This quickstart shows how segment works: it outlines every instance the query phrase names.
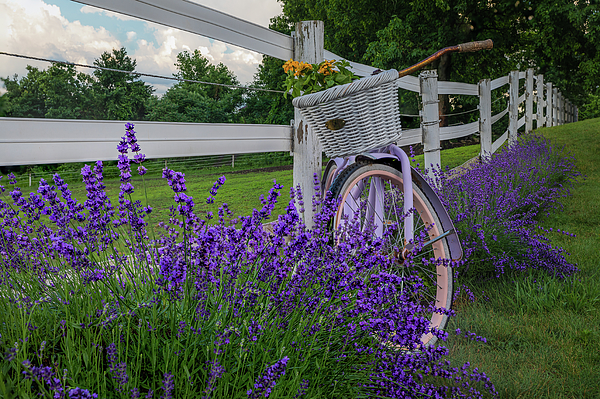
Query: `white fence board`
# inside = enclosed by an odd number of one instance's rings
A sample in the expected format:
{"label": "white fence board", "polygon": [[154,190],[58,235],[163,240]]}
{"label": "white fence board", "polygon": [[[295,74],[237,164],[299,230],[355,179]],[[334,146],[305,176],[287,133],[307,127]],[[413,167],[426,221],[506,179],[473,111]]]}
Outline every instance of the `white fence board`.
{"label": "white fence board", "polygon": [[508,129],[504,134],[493,143],[492,144],[492,153],[495,153],[502,145],[507,139],[508,137]]}
{"label": "white fence board", "polygon": [[509,83],[509,79],[508,76],[502,76],[502,77],[495,79],[491,81],[491,90],[494,90],[505,85]]}
{"label": "white fence board", "polygon": [[440,129],[440,140],[446,140],[453,139],[470,135],[479,132],[479,121],[475,121],[467,124],[454,126],[442,127]]}
{"label": "white fence board", "polygon": [[[408,75],[396,80],[396,86],[403,89],[418,93],[420,93],[420,88],[419,79],[414,76]],[[353,72],[357,75],[363,77],[371,76],[378,68],[346,60],[349,62]],[[345,60],[344,58],[337,55],[327,50],[324,50],[324,58],[327,60]],[[447,93],[450,94],[462,94],[460,93]],[[447,83],[454,83],[452,82],[444,82]]]}
{"label": "white fence board", "polygon": [[505,115],[507,114],[509,110],[508,105],[506,109],[501,112],[492,116],[491,121],[492,124],[496,122],[500,119]]}
{"label": "white fence board", "polygon": [[416,77],[409,75],[407,75],[395,81],[397,87],[403,89],[418,93],[420,93],[420,86],[419,79]]}
{"label": "white fence board", "polygon": [[517,123],[517,128],[519,128],[525,125],[525,116],[524,116],[520,118]]}
{"label": "white fence board", "polygon": [[164,25],[211,38],[284,60],[292,58],[292,37],[212,9],[188,0],[72,0],[80,3],[89,5]]}
{"label": "white fence board", "polygon": [[[353,72],[357,75],[363,77],[367,76],[371,76],[372,74],[377,68],[370,66],[350,61],[346,60],[349,62]],[[329,60],[345,60],[345,59],[327,50],[324,50],[324,59]]]}
{"label": "white fence board", "polygon": [[444,81],[438,81],[438,94],[461,95],[472,95],[477,96],[479,93],[477,84],[471,84],[458,82]]}
{"label": "white fence board", "polygon": [[422,137],[422,129],[420,128],[404,130],[402,132],[402,137],[396,142],[398,146],[402,147],[403,146],[413,145],[421,143]]}
{"label": "white fence board", "polygon": [[[87,162],[99,160],[115,160],[118,154],[116,147],[121,138],[125,133],[124,121],[98,121],[10,118],[0,118],[0,166],[74,162]],[[286,151],[291,151],[291,127],[282,125],[205,124],[160,122],[134,122],[137,135],[142,151],[149,158],[161,158],[229,154]]]}

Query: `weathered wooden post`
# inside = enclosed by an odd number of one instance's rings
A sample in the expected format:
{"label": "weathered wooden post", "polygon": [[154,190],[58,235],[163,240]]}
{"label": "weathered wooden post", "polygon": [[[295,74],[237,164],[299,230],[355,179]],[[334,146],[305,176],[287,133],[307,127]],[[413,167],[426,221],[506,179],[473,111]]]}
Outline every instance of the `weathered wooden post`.
{"label": "weathered wooden post", "polygon": [[546,84],[546,114],[545,125],[546,127],[550,127],[552,126],[553,116],[553,92],[552,83],[550,82]]}
{"label": "weathered wooden post", "polygon": [[[293,155],[294,159],[293,170],[293,183],[295,187],[299,185],[303,193],[305,205],[304,222],[308,228],[312,228],[314,212],[311,205],[312,197],[314,193],[314,173],[321,179],[322,165],[322,147],[317,137],[303,120],[299,112],[296,108],[294,114],[293,143]],[[295,32],[293,36],[294,44],[294,60],[313,64],[321,62],[324,58],[324,21],[303,21],[295,24]]]}
{"label": "weathered wooden post", "polygon": [[491,79],[484,79],[479,81],[478,87],[480,104],[479,103],[480,115],[479,122],[480,144],[480,156],[482,160],[489,160],[492,154],[492,141],[491,104],[492,106],[491,97]]}
{"label": "weathered wooden post", "polygon": [[553,111],[552,113],[553,117],[552,122],[552,126],[558,126],[558,89],[555,87],[553,87],[552,95],[553,99],[552,106],[553,104]]}
{"label": "weathered wooden post", "polygon": [[559,125],[563,125],[564,123],[565,112],[564,101],[564,97],[560,91],[558,94],[558,100],[559,114],[558,112],[559,118]]}
{"label": "weathered wooden post", "polygon": [[558,90],[557,92],[556,101],[556,111],[557,109],[556,116],[556,125],[559,126],[562,124],[562,98],[561,94]]}
{"label": "weathered wooden post", "polygon": [[421,114],[422,141],[424,148],[424,167],[429,169],[428,175],[433,178],[433,168],[437,167],[441,167],[440,142],[440,127],[438,89],[438,80],[437,71],[433,70],[426,70],[419,73],[420,89],[423,107]]}
{"label": "weathered wooden post", "polygon": [[536,128],[539,128],[545,125],[544,112],[545,101],[544,98],[544,90],[543,75],[539,74],[537,77],[536,87],[537,93],[537,103]]}
{"label": "weathered wooden post", "polygon": [[525,132],[531,132],[533,128],[533,106],[534,76],[534,72],[533,68],[528,68],[526,71],[526,79],[525,106]]}
{"label": "weathered wooden post", "polygon": [[516,143],[518,135],[518,122],[519,118],[518,114],[519,84],[519,71],[511,71],[509,74],[509,115],[508,138],[508,142],[510,146]]}

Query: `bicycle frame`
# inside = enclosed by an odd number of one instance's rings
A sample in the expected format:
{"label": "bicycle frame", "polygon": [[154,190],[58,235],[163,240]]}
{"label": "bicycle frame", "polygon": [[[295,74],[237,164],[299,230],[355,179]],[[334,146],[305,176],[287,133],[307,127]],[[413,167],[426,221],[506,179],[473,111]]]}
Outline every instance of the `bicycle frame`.
{"label": "bicycle frame", "polygon": [[[413,201],[413,181],[426,195],[438,216],[441,224],[442,234],[434,240],[445,238],[449,248],[451,259],[457,260],[462,258],[462,247],[453,224],[439,197],[421,174],[410,166],[410,161],[406,153],[396,145],[391,144],[386,147],[374,150],[371,152],[343,158],[339,157],[330,160],[337,165],[332,178],[334,180],[344,168],[358,160],[367,160],[378,162],[387,159],[393,159],[399,161],[403,179],[404,202],[403,211],[406,216],[404,223],[404,238],[407,249],[414,238]],[[367,220],[383,210],[383,189],[377,181],[372,181],[369,193],[367,208]],[[344,204],[344,213],[350,214],[356,210],[352,204]],[[380,238],[383,234],[384,226],[377,226],[374,234]],[[354,189],[358,194],[366,188],[359,186]],[[433,241],[424,244],[432,244]]]}

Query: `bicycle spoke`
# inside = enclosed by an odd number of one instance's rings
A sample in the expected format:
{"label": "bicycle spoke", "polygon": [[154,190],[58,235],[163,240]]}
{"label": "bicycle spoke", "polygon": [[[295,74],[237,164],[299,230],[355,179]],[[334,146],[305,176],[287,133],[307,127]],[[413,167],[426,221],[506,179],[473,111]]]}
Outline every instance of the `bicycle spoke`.
{"label": "bicycle spoke", "polygon": [[[401,278],[398,284],[399,293],[409,295],[423,307],[422,316],[428,318],[435,327],[441,328],[445,327],[445,319],[441,319],[425,309],[432,305],[450,308],[451,274],[435,262],[426,263],[425,259],[444,259],[447,251],[441,241],[451,232],[439,232],[439,220],[430,202],[417,186],[413,185],[413,208],[410,213],[413,220],[413,233],[416,241],[424,242],[418,250],[407,247],[404,204],[404,187],[401,174],[391,166],[365,163],[356,163],[351,172],[345,173],[343,179],[337,182],[335,194],[343,195],[342,208],[338,214],[338,218],[344,213],[349,220],[358,220],[363,233],[369,232],[373,240],[381,237],[387,229],[394,229],[388,233],[388,239],[383,251],[395,265],[392,271]],[[408,250],[413,250],[410,261],[405,261],[403,253]],[[428,343],[430,338],[424,336],[424,343]]]}

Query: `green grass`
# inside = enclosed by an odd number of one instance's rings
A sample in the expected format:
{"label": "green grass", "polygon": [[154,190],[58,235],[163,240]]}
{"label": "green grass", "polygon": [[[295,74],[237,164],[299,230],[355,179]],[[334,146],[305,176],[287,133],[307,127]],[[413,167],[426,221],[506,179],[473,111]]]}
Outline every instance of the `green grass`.
{"label": "green grass", "polygon": [[[570,197],[564,199],[564,209],[553,213],[541,222],[545,228],[558,228],[577,234],[576,238],[558,234],[551,235],[553,245],[564,247],[571,254],[570,261],[578,264],[581,271],[572,278],[562,281],[554,280],[541,273],[531,272],[527,275],[509,276],[478,285],[476,302],[469,302],[460,297],[455,306],[458,315],[449,322],[450,337],[447,342],[452,362],[459,365],[467,361],[490,376],[502,398],[596,398],[600,397],[600,178],[600,118],[546,129],[539,130],[558,147],[564,146],[576,159],[578,168],[586,177],[575,186]],[[292,170],[243,174],[226,173],[227,169],[216,169],[211,174],[196,172],[186,173],[188,193],[193,196],[201,213],[209,209],[215,211],[217,207],[205,205],[204,201],[213,183],[223,173],[228,179],[217,195],[215,203],[227,202],[236,215],[249,214],[253,208],[261,206],[258,197],[268,192],[274,179],[285,186],[276,214],[282,211],[287,203],[287,191],[292,183]],[[146,182],[148,201],[154,208],[152,223],[165,219],[172,202],[172,193],[163,179],[154,178]],[[458,166],[478,154],[480,146],[476,145],[442,151],[442,164],[451,168]],[[488,344],[471,341],[453,334],[456,328],[471,331],[488,339]],[[107,180],[110,197],[116,199],[119,188],[118,179]],[[86,199],[82,185],[71,185],[74,196],[80,200]],[[134,199],[143,199],[142,183],[135,181],[137,189]],[[422,164],[423,160],[421,155],[416,161]]]}
{"label": "green grass", "polygon": [[[571,196],[563,200],[564,209],[553,213],[540,222],[544,227],[564,230],[576,234],[576,238],[556,233],[550,235],[553,245],[563,247],[571,254],[568,259],[582,269],[574,277],[563,281],[553,279],[541,273],[531,272],[526,275],[508,276],[476,286],[476,301],[472,303],[460,298],[456,305],[457,315],[449,324],[450,337],[447,343],[451,353],[451,358],[457,365],[467,361],[490,376],[502,398],[600,398],[600,257],[598,250],[600,243],[600,132],[600,118],[539,130],[558,148],[563,147],[575,157],[578,169],[587,177],[574,186]],[[457,328],[470,331],[489,339],[487,344],[473,342],[452,333]]]}
{"label": "green grass", "polygon": [[[234,213],[233,217],[251,214],[253,209],[262,207],[259,198],[261,194],[266,196],[273,184],[273,179],[284,186],[279,204],[274,211],[273,217],[283,213],[289,198],[288,193],[292,183],[292,170],[271,171],[240,173],[239,166],[234,169],[229,166],[224,167],[195,169],[184,169],[188,195],[194,197],[197,210],[202,217],[206,216],[206,210],[215,213],[219,205],[225,202]],[[173,204],[173,193],[167,184],[166,180],[161,178],[163,164],[159,162],[153,162],[148,165],[148,173],[145,177],[145,185],[135,172],[135,167],[132,167],[134,177],[133,184],[136,189],[132,197],[133,200],[139,200],[144,204],[148,203],[154,209],[150,219],[153,224],[167,220],[170,208]],[[442,159],[443,165],[452,168],[460,165],[478,154],[479,146],[475,145],[442,151]],[[118,206],[117,200],[120,187],[119,178],[106,178],[105,182],[108,196],[113,200],[113,205]],[[219,190],[213,205],[207,205],[205,201],[215,180],[222,175],[226,175],[227,181]],[[86,197],[85,188],[81,182],[74,183],[75,179],[71,178],[68,182],[74,198],[84,202]],[[35,183],[29,188],[27,179],[20,179],[18,184],[26,195],[38,188]],[[116,177],[119,172],[115,165],[105,167],[106,174]],[[417,162],[423,163],[423,155],[415,157]]]}

